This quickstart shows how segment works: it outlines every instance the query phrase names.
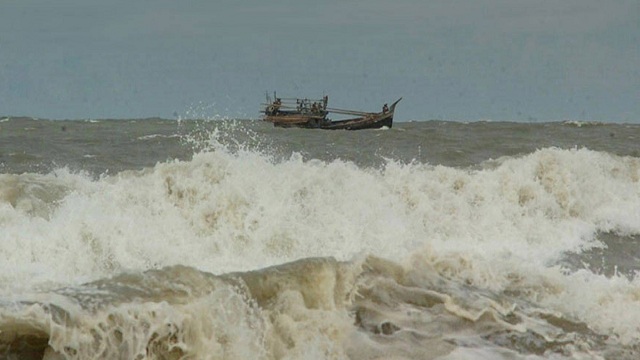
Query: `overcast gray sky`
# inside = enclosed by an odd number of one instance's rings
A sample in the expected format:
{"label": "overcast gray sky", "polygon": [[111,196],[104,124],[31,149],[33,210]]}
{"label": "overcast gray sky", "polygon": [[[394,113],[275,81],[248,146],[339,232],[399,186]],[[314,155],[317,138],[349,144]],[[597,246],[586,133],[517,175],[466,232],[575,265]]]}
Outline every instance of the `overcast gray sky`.
{"label": "overcast gray sky", "polygon": [[193,114],[256,118],[266,91],[277,90],[280,96],[319,97],[328,93],[331,106],[376,111],[384,103],[404,97],[397,110],[398,121],[437,119],[469,121],[484,120],[546,121],[569,120],[640,122],[640,0],[469,0],[395,0],[262,1],[256,0],[126,0],[0,0],[0,115],[23,115],[58,119],[164,117],[185,116]]}

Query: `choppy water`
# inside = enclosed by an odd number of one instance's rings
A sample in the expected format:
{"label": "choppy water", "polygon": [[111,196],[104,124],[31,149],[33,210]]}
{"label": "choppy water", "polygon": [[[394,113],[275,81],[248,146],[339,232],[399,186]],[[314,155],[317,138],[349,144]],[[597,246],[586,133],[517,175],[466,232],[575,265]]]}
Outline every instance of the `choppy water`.
{"label": "choppy water", "polygon": [[479,122],[470,124],[433,121],[395,124],[393,129],[351,132],[281,129],[256,121],[204,121],[140,120],[63,121],[0,118],[0,357],[27,359],[93,358],[158,359],[638,359],[640,351],[640,125],[571,123],[528,124]]}

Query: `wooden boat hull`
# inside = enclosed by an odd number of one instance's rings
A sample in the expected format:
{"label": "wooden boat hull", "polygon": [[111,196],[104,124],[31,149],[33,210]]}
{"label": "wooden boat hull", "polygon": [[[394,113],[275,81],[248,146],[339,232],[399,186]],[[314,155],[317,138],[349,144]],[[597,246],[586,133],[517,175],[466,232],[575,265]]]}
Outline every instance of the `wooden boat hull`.
{"label": "wooden boat hull", "polygon": [[326,124],[318,126],[320,129],[331,130],[352,130],[375,129],[383,128],[384,127],[391,128],[393,124],[393,112],[389,112],[384,114],[377,114],[373,116],[336,121],[332,121]]}
{"label": "wooden boat hull", "polygon": [[311,116],[299,114],[290,114],[285,115],[269,115],[264,117],[264,121],[270,122],[274,124],[274,126],[285,127],[303,127],[309,124],[318,124],[329,121],[322,117],[316,116]]}

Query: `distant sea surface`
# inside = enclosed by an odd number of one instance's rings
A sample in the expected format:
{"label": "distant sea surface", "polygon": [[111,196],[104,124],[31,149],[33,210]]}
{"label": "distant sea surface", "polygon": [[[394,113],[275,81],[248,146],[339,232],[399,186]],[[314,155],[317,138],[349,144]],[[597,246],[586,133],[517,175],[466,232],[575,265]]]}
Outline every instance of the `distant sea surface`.
{"label": "distant sea surface", "polygon": [[640,359],[640,125],[572,122],[535,123],[426,121],[395,124],[390,130],[334,131],[275,128],[266,122],[245,120],[166,120],[162,119],[62,121],[0,117],[0,359],[630,359]]}

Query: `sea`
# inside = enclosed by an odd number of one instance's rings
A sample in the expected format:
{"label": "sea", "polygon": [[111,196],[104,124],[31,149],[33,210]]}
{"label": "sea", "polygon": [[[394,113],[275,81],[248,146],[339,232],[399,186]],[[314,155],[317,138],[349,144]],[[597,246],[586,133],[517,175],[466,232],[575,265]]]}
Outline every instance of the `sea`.
{"label": "sea", "polygon": [[351,131],[276,128],[267,122],[210,117],[195,119],[52,120],[11,117],[0,118],[0,359],[462,359],[640,359],[640,124],[564,121],[538,123],[431,121],[398,122],[390,129]]}

